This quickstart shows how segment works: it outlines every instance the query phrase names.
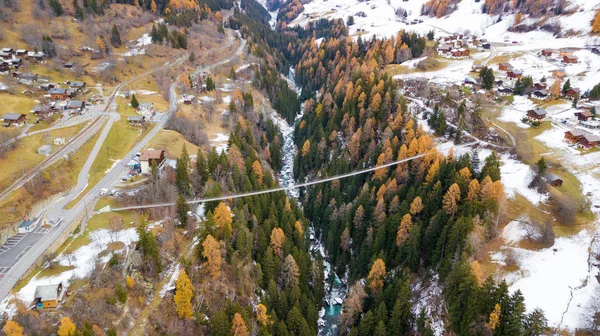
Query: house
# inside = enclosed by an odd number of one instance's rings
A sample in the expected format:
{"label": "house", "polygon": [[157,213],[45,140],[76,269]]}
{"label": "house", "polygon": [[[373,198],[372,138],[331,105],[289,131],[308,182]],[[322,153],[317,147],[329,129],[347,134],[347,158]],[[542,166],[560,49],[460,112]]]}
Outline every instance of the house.
{"label": "house", "polygon": [[515,92],[512,89],[503,87],[499,87],[501,88],[498,88],[498,94],[502,96],[509,96],[513,94]]}
{"label": "house", "polygon": [[578,98],[580,97],[581,91],[579,88],[570,88],[566,90],[563,90],[563,94],[565,97],[573,99]]}
{"label": "house", "polygon": [[18,227],[18,233],[27,233],[31,231],[32,227],[31,227],[34,222],[33,220],[24,220]]}
{"label": "house", "polygon": [[54,145],[59,146],[63,145],[67,142],[66,141],[64,137],[58,137],[54,139],[54,142],[53,140]]}
{"label": "house", "polygon": [[583,136],[583,135],[587,133],[583,131],[578,129],[573,129],[575,130],[566,131],[565,134],[564,138],[567,142],[572,143],[577,143]]}
{"label": "house", "polygon": [[46,308],[55,308],[61,302],[65,292],[66,288],[61,283],[53,285],[49,285],[37,286],[35,290],[34,297],[34,303],[39,309]]}
{"label": "house", "polygon": [[542,100],[547,98],[548,96],[548,92],[545,90],[536,90],[531,94],[535,97],[534,98]]}
{"label": "house", "polygon": [[564,48],[560,50],[559,55],[561,58],[565,56],[573,56],[573,54],[578,50],[571,48]]}
{"label": "house", "polygon": [[68,88],[67,91],[67,95],[69,98],[73,98],[77,96],[78,90],[79,89],[72,88]]}
{"label": "house", "polygon": [[152,114],[154,111],[152,102],[140,102],[137,108],[137,112],[141,114]]}
{"label": "house", "polygon": [[55,85],[54,83],[44,83],[39,86],[39,87],[41,90],[48,91],[56,86]]}
{"label": "house", "polygon": [[14,49],[10,48],[3,48],[2,51],[4,53],[10,54],[12,55],[14,53]]}
{"label": "house", "polygon": [[453,49],[451,52],[452,56],[455,57],[469,57],[470,53],[471,52],[467,49],[461,48],[459,49]]}
{"label": "house", "polygon": [[516,70],[512,69],[507,71],[507,77],[513,79],[515,79],[522,78],[523,74],[523,72],[519,70]]}
{"label": "house", "polygon": [[28,52],[26,49],[17,49],[19,50],[15,50],[17,51],[15,52],[17,56],[26,56]]}
{"label": "house", "polygon": [[183,103],[188,105],[192,104],[195,99],[195,96],[191,95],[184,95],[183,98]]}
{"label": "house", "polygon": [[553,53],[553,50],[551,49],[544,49],[541,51],[541,55],[547,57],[551,57]]}
{"label": "house", "polygon": [[53,88],[49,90],[50,98],[53,100],[64,100],[67,98],[68,94],[66,89],[64,88]]}
{"label": "house", "polygon": [[74,68],[75,64],[72,62],[68,62],[64,63],[63,67],[69,69],[70,69]]}
{"label": "house", "polygon": [[504,62],[499,64],[499,71],[509,71],[507,70],[512,69],[512,65],[511,64],[507,62]]}
{"label": "house", "polygon": [[565,55],[567,56],[563,56],[562,61],[562,63],[569,64],[573,64],[578,63],[578,57],[573,55],[574,56],[569,56]]}
{"label": "house", "polygon": [[551,174],[547,174],[545,177],[546,182],[552,186],[555,187],[561,187],[563,183],[563,180],[559,177],[557,175]]}
{"label": "house", "polygon": [[546,90],[547,88],[547,84],[539,82],[534,84],[534,89],[537,90]]}
{"label": "house", "polygon": [[23,73],[18,75],[19,81],[19,82],[27,84],[32,84],[38,80],[38,76],[37,74],[29,73]]}
{"label": "house", "polygon": [[47,156],[48,155],[52,152],[52,147],[49,145],[44,145],[39,148],[38,148],[37,152],[38,154]]}
{"label": "house", "polygon": [[74,88],[75,89],[81,90],[85,87],[86,83],[82,81],[72,81],[68,83],[70,88]]}
{"label": "house", "polygon": [[45,57],[45,54],[42,52],[28,52],[27,55],[28,58],[31,58],[37,61],[43,61]]}
{"label": "house", "polygon": [[142,126],[144,125],[146,121],[146,117],[144,116],[130,116],[128,119],[128,123],[133,126]]}
{"label": "house", "polygon": [[471,71],[472,72],[474,72],[479,73],[483,68],[483,66],[481,65],[473,65]]}
{"label": "house", "polygon": [[565,77],[566,75],[565,71],[562,69],[554,69],[556,70],[552,70],[552,76],[555,78],[561,79]]}
{"label": "house", "polygon": [[140,158],[141,172],[143,174],[149,174],[153,163],[158,167],[164,162],[165,158],[165,150],[145,150],[141,152]]}
{"label": "house", "polygon": [[530,121],[535,122],[539,122],[543,121],[547,114],[546,110],[542,108],[537,108],[527,111],[527,117]]}
{"label": "house", "polygon": [[443,44],[439,46],[438,46],[437,50],[438,54],[448,54],[452,49],[451,45]]}
{"label": "house", "polygon": [[12,125],[19,126],[25,123],[26,121],[26,115],[24,114],[10,113],[9,114],[5,114],[3,117],[4,127],[8,127]]}
{"label": "house", "polygon": [[85,104],[83,101],[79,100],[72,100],[67,103],[67,109],[73,110],[79,112],[83,111]]}
{"label": "house", "polygon": [[593,115],[590,111],[579,111],[574,114],[576,118],[580,121],[586,121],[594,116]]}
{"label": "house", "polygon": [[600,137],[590,134],[585,133],[581,138],[578,143],[580,147],[587,149],[598,146],[600,142]]}
{"label": "house", "polygon": [[16,68],[19,68],[22,63],[21,59],[17,58],[13,58],[8,61],[10,64],[11,65]]}
{"label": "house", "polygon": [[476,85],[476,81],[473,78],[467,77],[464,80],[464,84],[467,85]]}

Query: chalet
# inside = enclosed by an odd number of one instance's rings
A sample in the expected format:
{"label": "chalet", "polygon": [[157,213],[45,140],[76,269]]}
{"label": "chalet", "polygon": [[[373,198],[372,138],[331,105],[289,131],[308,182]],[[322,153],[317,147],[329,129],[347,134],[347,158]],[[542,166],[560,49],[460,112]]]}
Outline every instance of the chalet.
{"label": "chalet", "polygon": [[542,108],[537,108],[527,111],[527,117],[530,121],[535,122],[539,122],[543,121],[547,114],[546,110]]}
{"label": "chalet", "polygon": [[34,303],[39,309],[46,308],[56,308],[61,301],[64,295],[66,288],[61,283],[53,285],[49,285],[37,286],[35,290],[34,299]]}
{"label": "chalet", "polygon": [[437,50],[438,54],[448,54],[452,50],[452,46],[445,44],[438,46]]}
{"label": "chalet", "polygon": [[552,186],[555,187],[561,187],[563,183],[563,180],[559,177],[557,175],[551,174],[547,174],[545,177],[546,182]]}
{"label": "chalet", "polygon": [[144,125],[146,121],[146,117],[144,116],[130,116],[128,119],[128,123],[133,126],[142,126]]}
{"label": "chalet", "polygon": [[474,72],[479,73],[483,68],[483,66],[481,65],[473,65],[471,71],[472,72]]}
{"label": "chalet", "polygon": [[151,114],[154,112],[153,103],[151,102],[140,102],[137,108],[137,112],[141,114]]}
{"label": "chalet", "polygon": [[573,54],[578,50],[571,48],[564,48],[560,50],[559,55],[561,58],[565,56],[573,56]]}
{"label": "chalet", "polygon": [[542,100],[547,98],[548,96],[548,92],[545,90],[535,90],[532,94],[534,98]]}
{"label": "chalet", "polygon": [[553,54],[553,50],[551,49],[544,49],[541,51],[541,55],[547,57],[551,57]]}
{"label": "chalet", "polygon": [[19,75],[19,82],[26,84],[32,84],[38,80],[38,76],[37,74],[29,73],[23,73]]}
{"label": "chalet", "polygon": [[583,136],[583,135],[587,133],[583,131],[578,129],[573,129],[575,130],[566,131],[565,134],[564,138],[567,142],[572,143],[577,143]]}
{"label": "chalet", "polygon": [[0,72],[5,72],[9,71],[10,67],[9,63],[2,61],[0,61]]}
{"label": "chalet", "polygon": [[589,111],[579,111],[573,114],[576,116],[579,121],[589,121],[587,120],[593,117],[593,114]]}
{"label": "chalet", "polygon": [[10,48],[3,48],[2,51],[4,53],[10,54],[12,55],[14,53],[14,49]]}
{"label": "chalet", "polygon": [[63,66],[64,68],[71,69],[75,67],[75,64],[72,62],[67,62],[63,64]]}
{"label": "chalet", "polygon": [[7,61],[11,59],[12,59],[12,55],[8,53],[2,52],[0,52],[0,58],[6,61]]}
{"label": "chalet", "polygon": [[26,49],[19,49],[17,50],[16,50],[15,54],[18,56],[26,56],[28,52]]}
{"label": "chalet", "polygon": [[502,96],[508,96],[513,95],[514,91],[511,89],[510,88],[500,87],[498,90],[498,94]]}
{"label": "chalet", "polygon": [[67,98],[68,94],[66,89],[64,88],[53,88],[49,90],[50,98],[53,100],[64,100]]}
{"label": "chalet", "polygon": [[5,114],[3,117],[4,127],[8,127],[12,125],[19,126],[25,123],[26,121],[26,114],[10,113],[9,114]]}
{"label": "chalet", "polygon": [[158,168],[164,162],[165,158],[165,150],[145,150],[141,152],[140,158],[141,172],[143,174],[149,174],[151,167],[154,162]]}
{"label": "chalet", "polygon": [[50,83],[44,83],[39,86],[39,87],[41,90],[48,91],[56,86],[54,85],[56,84]]}
{"label": "chalet", "polygon": [[470,53],[471,52],[467,49],[461,48],[459,49],[454,49],[451,51],[451,55],[454,57],[469,57]]}
{"label": "chalet", "polygon": [[556,69],[552,71],[552,76],[555,78],[563,79],[566,75],[565,71],[562,69]]}
{"label": "chalet", "polygon": [[600,137],[590,134],[585,133],[579,141],[578,143],[580,147],[588,149],[594,147],[598,146],[600,142]]}
{"label": "chalet", "polygon": [[547,84],[539,82],[534,84],[534,89],[537,90],[546,90],[547,88]]}
{"label": "chalet", "polygon": [[36,105],[30,112],[35,114],[38,115],[42,113],[43,111],[43,107],[40,105]]}
{"label": "chalet", "polygon": [[22,60],[18,58],[13,58],[7,61],[14,67],[18,68],[22,64]]}
{"label": "chalet", "polygon": [[67,109],[68,109],[79,112],[79,113],[84,110],[85,104],[83,101],[79,100],[72,100],[67,103]]}
{"label": "chalet", "polygon": [[511,64],[507,62],[504,62],[499,64],[499,71],[507,71],[513,68]]}
{"label": "chalet", "polygon": [[600,105],[596,106],[593,102],[584,102],[579,105],[578,108],[589,111],[591,112],[593,108],[596,112],[600,112]]}
{"label": "chalet", "polygon": [[28,52],[27,55],[27,57],[33,59],[37,61],[43,61],[45,58],[45,54],[42,52]]}
{"label": "chalet", "polygon": [[581,93],[581,90],[578,88],[570,88],[566,90],[563,90],[563,96],[564,96],[571,99],[579,98]]}
{"label": "chalet", "polygon": [[195,99],[195,96],[191,95],[184,95],[183,98],[183,103],[188,105],[192,104]]}
{"label": "chalet", "polygon": [[85,87],[86,83],[82,81],[72,81],[68,83],[70,88],[75,88],[73,89],[81,90]]}
{"label": "chalet", "polygon": [[67,95],[69,98],[73,98],[76,97],[78,92],[79,92],[78,89],[72,88],[68,88],[67,91]]}
{"label": "chalet", "polygon": [[473,78],[467,77],[464,80],[464,84],[467,85],[476,85],[476,81]]}
{"label": "chalet", "polygon": [[570,56],[564,55],[562,59],[562,63],[569,64],[573,64],[578,63],[578,57],[573,55],[574,56]]}
{"label": "chalet", "polygon": [[507,71],[507,77],[513,79],[515,79],[522,78],[523,74],[523,72],[519,70],[516,70],[512,69]]}

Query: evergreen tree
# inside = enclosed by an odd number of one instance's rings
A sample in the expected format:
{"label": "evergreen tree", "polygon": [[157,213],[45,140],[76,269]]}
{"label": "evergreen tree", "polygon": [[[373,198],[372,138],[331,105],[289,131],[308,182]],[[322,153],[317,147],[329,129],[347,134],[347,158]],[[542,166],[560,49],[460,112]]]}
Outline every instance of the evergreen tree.
{"label": "evergreen tree", "polygon": [[42,38],[42,52],[49,58],[53,58],[57,55],[55,46],[52,40],[49,36],[45,35]]}
{"label": "evergreen tree", "polygon": [[182,195],[180,193],[177,197],[176,202],[176,207],[177,217],[178,215],[179,226],[185,227],[187,223],[188,215],[189,210],[190,212],[190,206],[186,202],[186,198]]}
{"label": "evergreen tree", "polygon": [[111,39],[111,44],[116,48],[120,47],[122,44],[120,33],[116,25],[114,23],[111,32],[111,36],[110,41]]}
{"label": "evergreen tree", "polygon": [[484,178],[489,175],[492,181],[496,181],[500,180],[500,162],[496,153],[492,151],[492,154],[485,159],[485,164],[480,174],[481,178]]}
{"label": "evergreen tree", "polygon": [[548,331],[549,328],[547,320],[544,315],[543,311],[538,308],[532,311],[531,313],[527,314],[525,321],[525,335],[530,336],[538,336],[545,335]]}
{"label": "evergreen tree", "polygon": [[232,66],[230,70],[229,78],[236,81],[237,77],[234,67]]}
{"label": "evergreen tree", "polygon": [[[188,58],[188,60],[190,63],[194,63],[195,59],[195,55],[194,52],[191,52]],[[153,28],[154,30],[154,25]]]}
{"label": "evergreen tree", "polygon": [[139,103],[137,99],[135,94],[133,94],[131,100],[130,99],[130,104],[133,108],[137,109],[139,107]]}
{"label": "evergreen tree", "polygon": [[562,88],[563,93],[564,92],[570,89],[571,88],[571,84],[570,79],[567,79],[567,80],[564,84]]}
{"label": "evergreen tree", "polygon": [[53,11],[56,16],[62,16],[64,12],[62,5],[60,2],[60,0],[49,0],[50,7],[51,7]]}
{"label": "evergreen tree", "polygon": [[206,80],[206,89],[207,91],[211,91],[215,90],[216,87],[214,82],[211,76],[208,76]]}
{"label": "evergreen tree", "polygon": [[222,311],[217,311],[212,317],[209,321],[210,323],[210,335],[219,336],[230,336],[230,329],[231,323],[229,318],[226,312]]}
{"label": "evergreen tree", "polygon": [[73,0],[74,13],[74,17],[79,21],[82,21],[84,18],[84,13],[82,9],[79,4],[79,1],[77,0]]}
{"label": "evergreen tree", "polygon": [[348,15],[347,21],[347,25],[350,26],[354,25],[354,18],[351,14],[349,17]]}
{"label": "evergreen tree", "polygon": [[175,180],[175,184],[180,195],[184,195],[189,196],[190,192],[189,177],[187,168],[186,161],[181,157],[177,159],[177,163]]}
{"label": "evergreen tree", "polygon": [[147,224],[144,218],[142,218],[136,230],[139,238],[138,245],[143,256],[145,261],[151,261],[150,270],[154,270],[158,275],[162,270],[162,264],[159,247],[156,238],[152,232],[147,229]]}
{"label": "evergreen tree", "polygon": [[482,86],[485,90],[490,90],[493,88],[495,80],[493,71],[492,69],[487,67],[488,66],[484,66],[481,70],[480,72],[479,79]]}
{"label": "evergreen tree", "polygon": [[406,278],[400,281],[399,292],[398,292],[396,301],[393,308],[388,326],[388,334],[392,336],[400,336],[406,334],[410,329],[412,317],[411,311],[412,307],[410,300],[411,299],[410,286],[410,280]]}
{"label": "evergreen tree", "polygon": [[206,183],[208,181],[209,175],[207,162],[203,151],[199,148],[196,160],[196,173],[199,177],[202,184]]}

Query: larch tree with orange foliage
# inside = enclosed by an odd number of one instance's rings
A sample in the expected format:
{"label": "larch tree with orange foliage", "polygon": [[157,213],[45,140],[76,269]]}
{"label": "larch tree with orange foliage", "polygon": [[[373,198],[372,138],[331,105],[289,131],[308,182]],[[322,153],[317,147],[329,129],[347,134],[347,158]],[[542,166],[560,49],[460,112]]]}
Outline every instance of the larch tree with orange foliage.
{"label": "larch tree with orange foliage", "polygon": [[214,215],[215,221],[222,235],[226,237],[230,237],[232,232],[232,218],[230,210],[224,202],[220,202],[214,211]]}
{"label": "larch tree with orange foliage", "polygon": [[8,320],[3,328],[4,333],[8,336],[23,336],[23,328],[20,324],[15,321],[9,320],[9,322]]}
{"label": "larch tree with orange foliage", "polygon": [[396,245],[399,246],[403,244],[406,240],[407,239],[410,232],[412,231],[413,225],[412,219],[410,214],[405,214],[402,218],[400,224],[398,228],[396,240]]}
{"label": "larch tree with orange foliage", "polygon": [[416,215],[420,213],[423,209],[424,208],[422,202],[422,200],[420,196],[417,196],[411,203],[410,208],[410,212],[412,215]]}
{"label": "larch tree with orange foliage", "polygon": [[205,266],[207,268],[212,279],[215,280],[219,278],[221,274],[221,269],[222,259],[221,248],[220,243],[216,240],[209,234],[205,239],[202,245],[203,249],[202,256],[207,259]]}
{"label": "larch tree with orange foliage", "polygon": [[285,234],[281,228],[273,228],[271,233],[270,240],[270,244],[275,254],[279,256],[282,247],[284,242],[285,242]]}
{"label": "larch tree with orange foliage", "polygon": [[373,294],[378,293],[383,287],[384,283],[383,278],[386,274],[386,268],[385,264],[383,260],[379,258],[380,259],[376,259],[372,266],[367,278],[369,288]]}
{"label": "larch tree with orange foliage", "polygon": [[263,181],[263,171],[262,166],[258,160],[255,160],[252,165],[252,171],[259,185],[262,185]]}
{"label": "larch tree with orange foliage", "polygon": [[239,313],[235,313],[232,320],[231,335],[234,336],[248,336],[249,332],[245,322],[241,315]]}
{"label": "larch tree with orange foliage", "polygon": [[447,192],[444,196],[442,201],[443,205],[443,209],[450,215],[453,216],[457,212],[458,208],[458,202],[460,199],[460,190],[459,185],[455,183],[451,185]]}
{"label": "larch tree with orange foliage", "polygon": [[595,14],[594,18],[592,22],[592,32],[595,33],[600,33],[600,10],[597,10]]}

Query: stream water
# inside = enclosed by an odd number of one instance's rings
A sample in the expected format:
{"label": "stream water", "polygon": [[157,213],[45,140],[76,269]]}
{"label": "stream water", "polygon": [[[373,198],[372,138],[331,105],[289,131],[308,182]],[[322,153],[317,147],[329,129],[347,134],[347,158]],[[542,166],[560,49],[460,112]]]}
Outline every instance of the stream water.
{"label": "stream water", "polygon": [[[343,300],[346,294],[346,286],[339,276],[331,272],[331,264],[324,260],[325,286],[324,308],[319,312],[319,335],[323,336],[338,335],[337,323],[339,314],[341,313]],[[275,111],[271,111],[270,118],[278,125],[283,137],[283,163],[282,168],[279,174],[279,181],[282,186],[291,186],[295,183],[293,175],[295,159],[297,149],[294,143],[294,133],[295,123],[301,119],[301,114],[296,116],[294,124],[290,125]],[[327,254],[324,248],[320,237],[316,237],[314,228],[310,227],[309,231],[311,243],[310,249],[314,257],[320,256],[325,260],[327,259]],[[297,87],[294,77],[294,70],[291,69],[286,79],[290,86],[300,95],[301,89]],[[299,196],[299,189],[288,190],[288,195],[292,198],[298,200]]]}

